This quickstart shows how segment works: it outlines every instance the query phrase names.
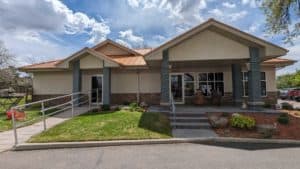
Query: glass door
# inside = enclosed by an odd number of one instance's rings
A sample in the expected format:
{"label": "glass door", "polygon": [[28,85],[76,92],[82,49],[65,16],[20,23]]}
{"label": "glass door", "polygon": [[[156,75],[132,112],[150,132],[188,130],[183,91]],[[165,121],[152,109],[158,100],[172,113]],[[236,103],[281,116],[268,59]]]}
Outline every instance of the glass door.
{"label": "glass door", "polygon": [[183,73],[174,73],[170,75],[170,94],[172,94],[174,99],[174,102],[178,104],[183,104],[184,102],[184,88],[183,83],[184,85]]}
{"label": "glass door", "polygon": [[[102,93],[103,87],[103,79],[102,75],[94,75],[96,76],[92,76],[91,81],[91,86],[92,84],[91,88],[93,92],[92,93],[92,103],[102,103],[102,100],[103,96],[102,98],[103,91]],[[97,88],[98,90],[98,95],[97,93]],[[98,96],[98,99],[97,97]]]}

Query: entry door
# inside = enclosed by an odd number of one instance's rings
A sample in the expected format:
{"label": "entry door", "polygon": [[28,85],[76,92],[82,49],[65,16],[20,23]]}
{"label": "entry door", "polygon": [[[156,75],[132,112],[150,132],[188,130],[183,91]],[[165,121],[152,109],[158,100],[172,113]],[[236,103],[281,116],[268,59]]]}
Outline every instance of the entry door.
{"label": "entry door", "polygon": [[[97,103],[97,100],[99,104],[100,103],[102,103],[103,95],[103,76],[101,75],[94,75],[96,76],[92,76],[91,81],[91,85],[92,85],[91,87],[93,92],[92,93],[92,103]],[[97,94],[97,88],[98,90],[98,95]],[[97,95],[98,97],[98,101],[97,99]]]}
{"label": "entry door", "polygon": [[170,74],[170,94],[172,94],[174,99],[174,102],[177,104],[184,104],[184,74],[182,73],[174,73]]}

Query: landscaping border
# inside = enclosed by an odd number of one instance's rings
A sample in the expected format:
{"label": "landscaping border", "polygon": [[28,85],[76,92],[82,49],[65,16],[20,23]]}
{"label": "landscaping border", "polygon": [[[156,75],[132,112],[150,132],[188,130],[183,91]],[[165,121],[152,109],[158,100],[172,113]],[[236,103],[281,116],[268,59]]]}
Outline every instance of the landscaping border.
{"label": "landscaping border", "polygon": [[282,146],[283,147],[300,147],[300,140],[296,140],[274,139],[263,139],[243,138],[221,137],[201,137],[197,138],[183,138],[161,139],[156,139],[134,140],[128,140],[106,141],[98,141],[76,142],[64,142],[42,143],[28,143],[20,144],[11,149],[15,151],[38,150],[51,149],[74,148],[100,147],[114,146],[141,145],[166,144],[190,143],[206,144],[210,145],[229,144],[233,144],[231,145],[238,144],[265,144],[274,145],[278,147]]}

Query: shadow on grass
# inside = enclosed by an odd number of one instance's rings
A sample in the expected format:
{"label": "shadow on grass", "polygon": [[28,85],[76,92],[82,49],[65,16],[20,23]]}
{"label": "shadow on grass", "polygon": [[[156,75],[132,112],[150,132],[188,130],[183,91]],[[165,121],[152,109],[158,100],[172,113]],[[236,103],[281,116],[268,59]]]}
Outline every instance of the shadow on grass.
{"label": "shadow on grass", "polygon": [[223,147],[224,148],[230,148],[246,150],[252,151],[263,150],[272,149],[289,148],[294,148],[299,147],[300,149],[300,144],[298,145],[292,144],[274,143],[250,143],[232,142],[208,142],[206,143],[198,143],[201,144],[211,146]]}
{"label": "shadow on grass", "polygon": [[172,131],[169,120],[167,116],[161,113],[156,113],[144,112],[146,113],[142,113],[142,115],[139,121],[139,127],[142,128],[155,132],[169,136],[172,136]]}

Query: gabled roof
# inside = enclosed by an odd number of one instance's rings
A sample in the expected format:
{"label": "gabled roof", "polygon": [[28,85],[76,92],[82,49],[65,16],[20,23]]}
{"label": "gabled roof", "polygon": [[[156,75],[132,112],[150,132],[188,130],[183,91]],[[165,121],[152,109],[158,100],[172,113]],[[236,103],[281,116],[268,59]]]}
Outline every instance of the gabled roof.
{"label": "gabled roof", "polygon": [[93,50],[89,48],[86,47],[77,52],[66,58],[60,62],[55,65],[58,66],[59,64],[63,64],[64,63],[69,62],[86,53],[94,56],[100,59],[102,59],[108,62],[113,63],[118,65],[120,65],[111,58],[105,55],[100,52]]}
{"label": "gabled roof", "polygon": [[[196,34],[202,31],[211,27],[215,27],[219,29],[224,31],[229,32],[241,38],[241,39],[245,39],[254,43],[261,46],[269,45],[276,48],[277,49],[281,50],[285,55],[288,51],[288,50],[277,45],[260,38],[259,38],[248,33],[242,31],[229,25],[222,23],[212,18],[187,31],[164,43],[145,55],[145,57],[149,57],[149,55],[158,51],[166,49],[176,45]],[[279,55],[275,57],[282,56],[283,55]]]}
{"label": "gabled roof", "polygon": [[98,44],[91,48],[92,49],[94,50],[101,47],[102,46],[107,45],[105,44],[110,44],[120,48],[134,55],[139,55],[141,54],[129,48],[124,46],[109,39],[106,39],[106,40]]}

